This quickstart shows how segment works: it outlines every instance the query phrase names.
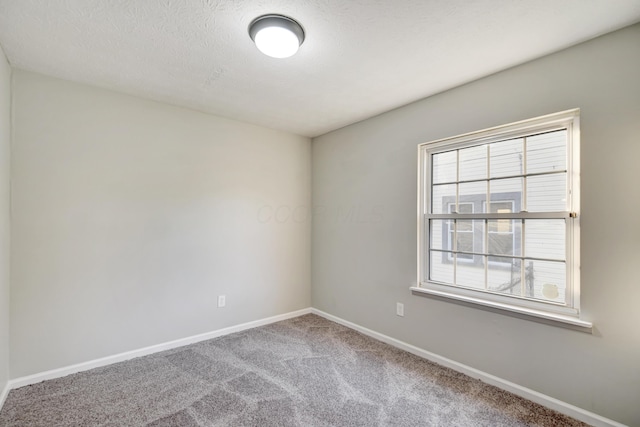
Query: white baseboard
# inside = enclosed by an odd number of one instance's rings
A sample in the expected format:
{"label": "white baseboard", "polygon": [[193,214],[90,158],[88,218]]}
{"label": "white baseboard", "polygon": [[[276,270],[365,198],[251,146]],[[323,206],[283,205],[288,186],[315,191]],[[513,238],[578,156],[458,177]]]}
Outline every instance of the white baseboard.
{"label": "white baseboard", "polygon": [[0,407],[1,409],[10,390],[48,380],[62,377],[72,374],[179,347],[234,333],[311,313],[315,314],[360,332],[373,338],[423,358],[447,367],[547,407],[596,427],[627,427],[622,424],[570,404],[519,385],[455,361],[398,340],[319,310],[314,308],[304,309],[201,334],[110,356],[36,374],[10,380],[0,395]]}
{"label": "white baseboard", "polygon": [[273,323],[311,313],[311,308],[304,309],[246,323],[184,338],[147,347],[73,365],[43,372],[10,380],[2,395],[0,395],[0,409],[9,390],[37,383],[43,381],[63,377],[72,374],[92,369],[171,349],[207,340],[261,326]]}
{"label": "white baseboard", "polygon": [[1,410],[3,406],[10,390],[11,388],[9,383],[8,382],[0,393],[0,408]]}
{"label": "white baseboard", "polygon": [[406,343],[319,310],[312,307],[311,312],[325,318],[360,332],[366,335],[400,349],[452,369],[519,396],[596,427],[627,427],[622,424],[570,404],[495,376],[455,361]]}

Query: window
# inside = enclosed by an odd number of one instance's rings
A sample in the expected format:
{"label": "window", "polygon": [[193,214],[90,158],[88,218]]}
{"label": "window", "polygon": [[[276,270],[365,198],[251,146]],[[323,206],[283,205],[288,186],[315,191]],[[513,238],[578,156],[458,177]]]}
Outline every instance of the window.
{"label": "window", "polygon": [[414,290],[566,322],[589,328],[589,323],[579,319],[579,110],[572,110],[538,118],[419,145],[420,167],[419,190],[419,236],[418,285]]}

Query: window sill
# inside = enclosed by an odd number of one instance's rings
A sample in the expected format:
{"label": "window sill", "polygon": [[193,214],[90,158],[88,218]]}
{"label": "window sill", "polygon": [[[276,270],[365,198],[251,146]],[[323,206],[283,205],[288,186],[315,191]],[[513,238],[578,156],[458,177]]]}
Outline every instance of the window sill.
{"label": "window sill", "polygon": [[559,326],[569,327],[583,332],[592,333],[593,323],[573,317],[541,311],[539,310],[515,306],[498,302],[489,301],[477,298],[437,290],[418,287],[410,287],[411,291],[415,294],[425,294],[482,306],[517,314],[525,317],[534,318],[530,320],[540,319],[544,321]]}

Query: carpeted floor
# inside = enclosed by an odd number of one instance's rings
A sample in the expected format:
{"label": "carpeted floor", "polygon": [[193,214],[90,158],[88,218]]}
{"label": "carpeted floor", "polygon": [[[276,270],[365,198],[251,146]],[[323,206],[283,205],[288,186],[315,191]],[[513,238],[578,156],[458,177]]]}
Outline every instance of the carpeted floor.
{"label": "carpeted floor", "polygon": [[0,414],[0,426],[84,426],[261,426],[586,426],[580,422],[516,396],[372,339],[352,330],[315,315],[306,315],[297,318],[33,385],[11,391]]}

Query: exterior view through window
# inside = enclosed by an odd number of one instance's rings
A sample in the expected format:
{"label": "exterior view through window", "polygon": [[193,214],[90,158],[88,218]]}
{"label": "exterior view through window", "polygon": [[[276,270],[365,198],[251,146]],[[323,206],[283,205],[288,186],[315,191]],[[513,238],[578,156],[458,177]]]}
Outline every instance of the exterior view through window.
{"label": "exterior view through window", "polygon": [[564,112],[460,136],[423,144],[419,146],[419,285],[415,290],[545,317],[579,317],[579,122],[579,110]]}

